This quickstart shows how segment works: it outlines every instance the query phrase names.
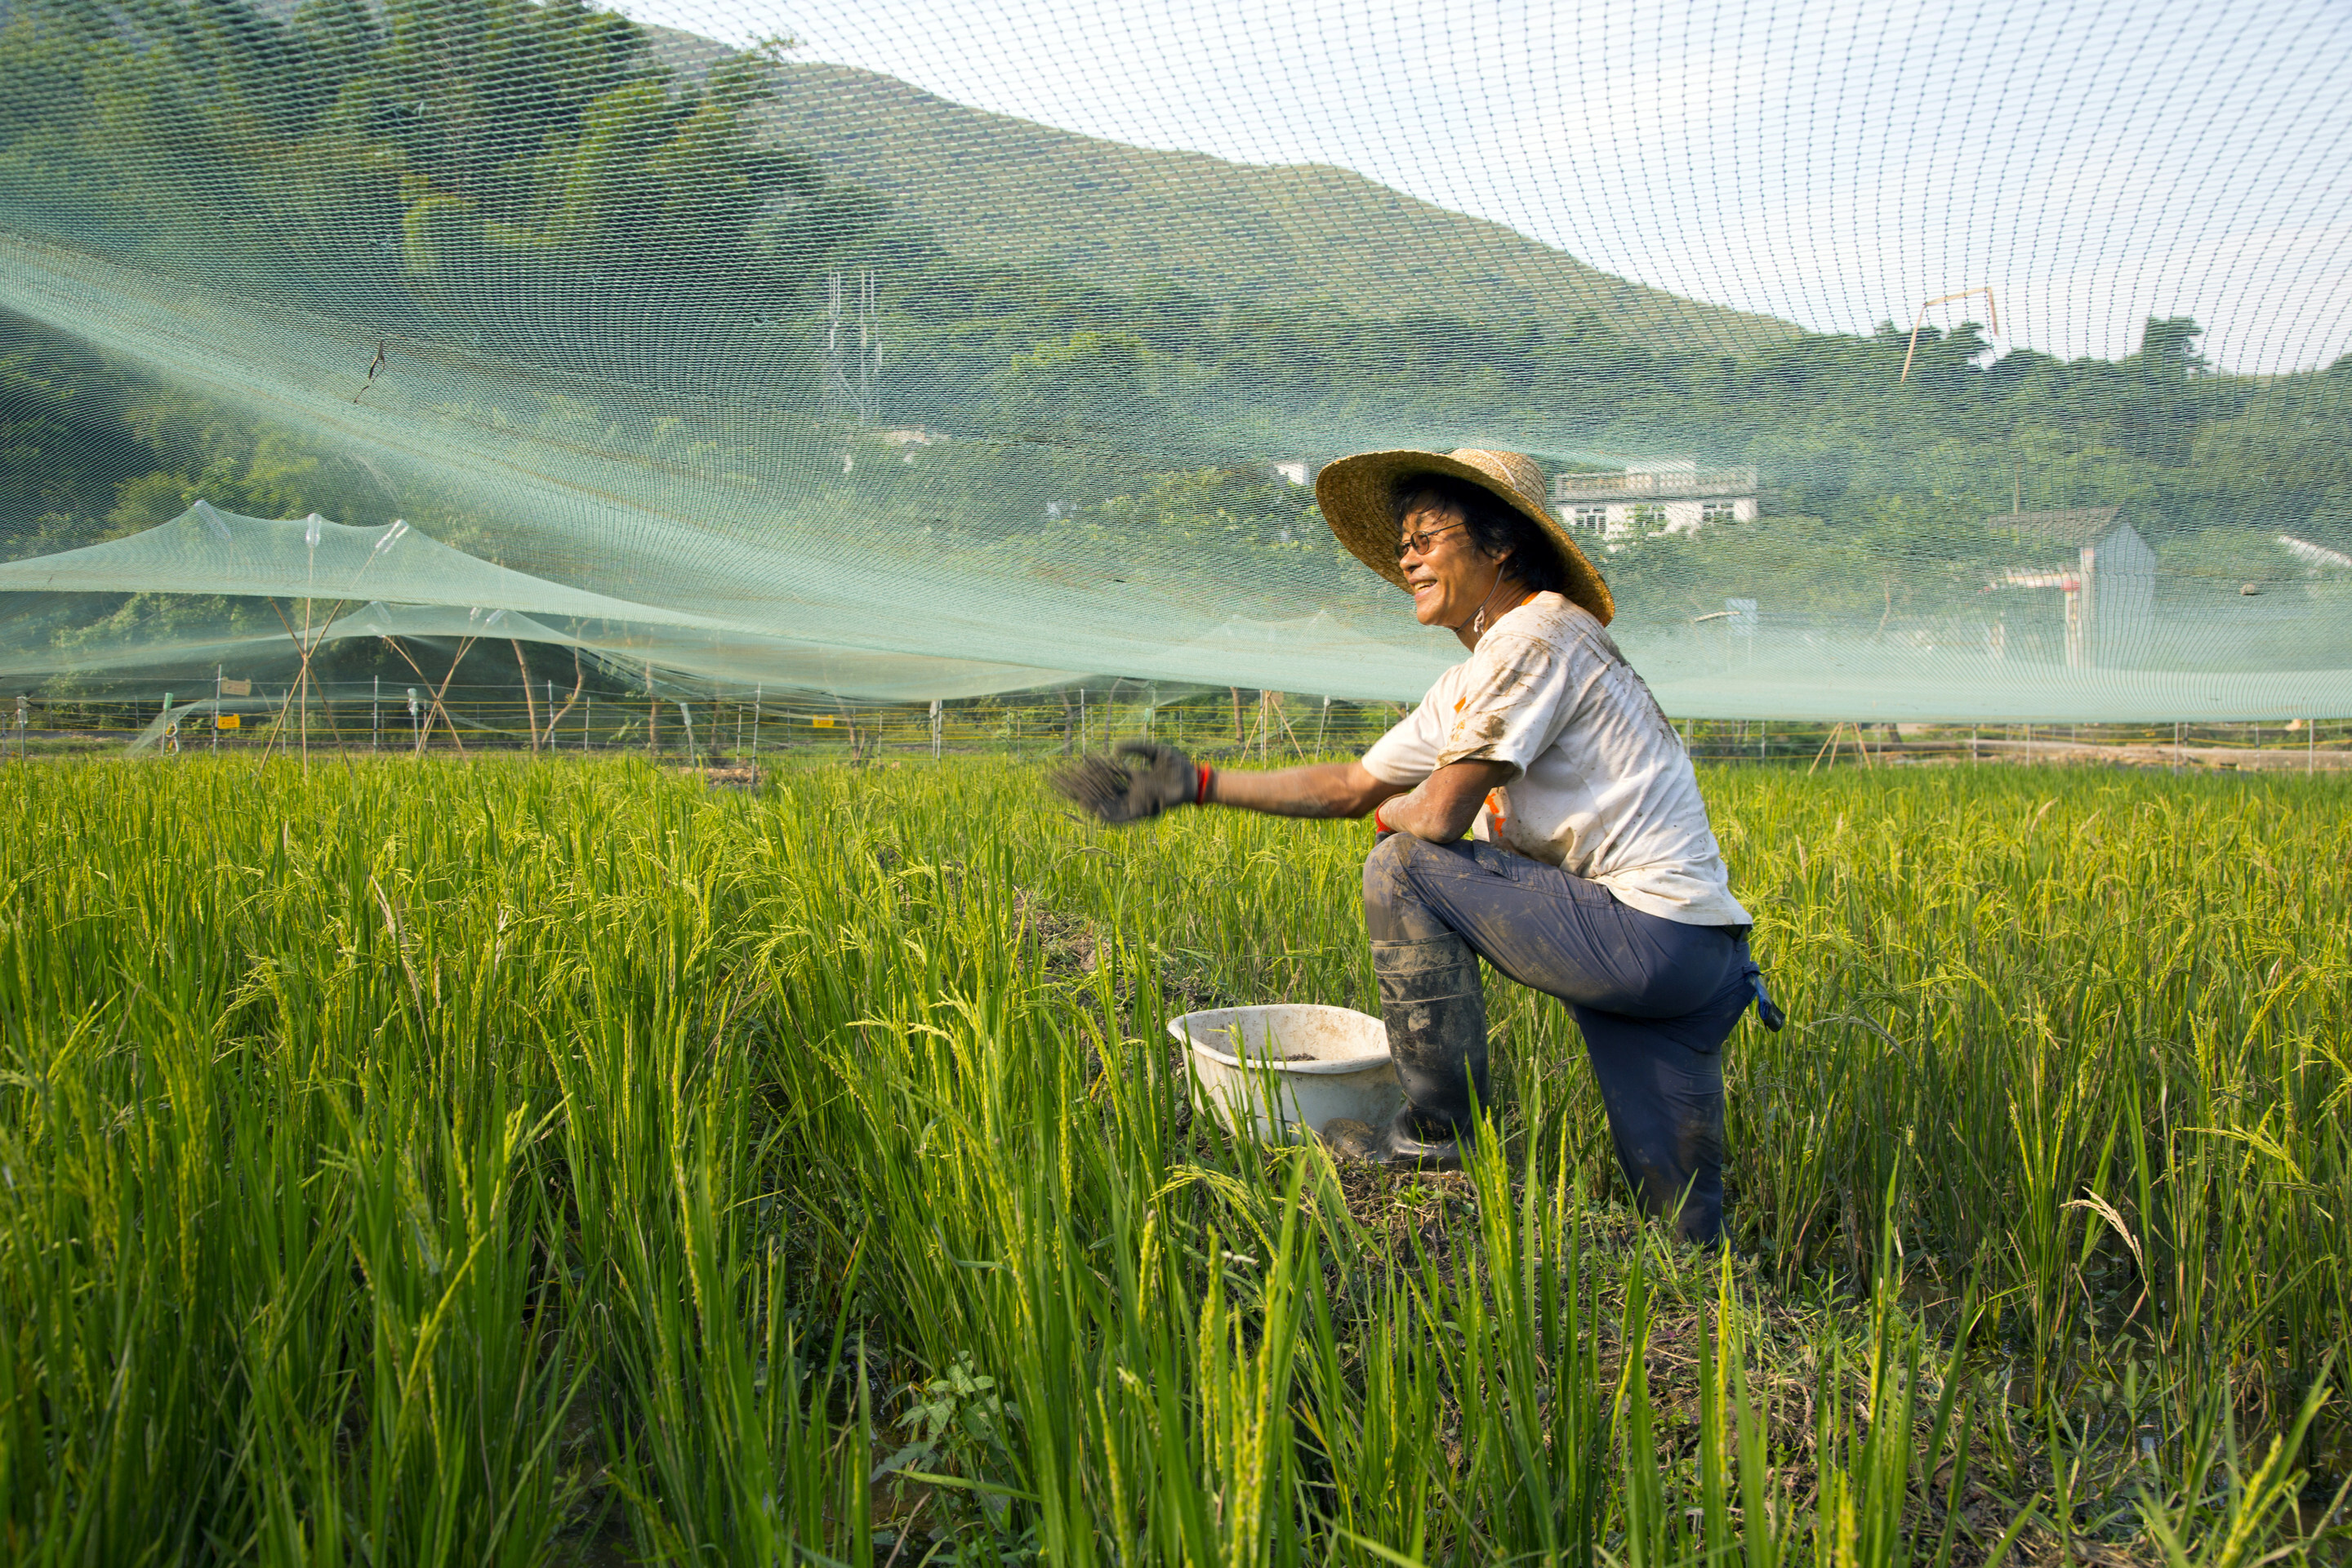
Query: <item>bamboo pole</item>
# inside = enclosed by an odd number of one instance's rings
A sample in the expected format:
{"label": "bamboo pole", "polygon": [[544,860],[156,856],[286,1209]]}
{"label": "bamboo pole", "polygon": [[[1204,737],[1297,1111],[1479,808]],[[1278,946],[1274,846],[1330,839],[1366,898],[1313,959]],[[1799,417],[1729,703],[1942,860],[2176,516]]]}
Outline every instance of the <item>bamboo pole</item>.
{"label": "bamboo pole", "polygon": [[540,749],[540,736],[537,707],[530,689],[528,666],[519,639],[509,638],[509,644],[515,655],[520,677],[526,710],[527,725],[531,751],[535,755]]}

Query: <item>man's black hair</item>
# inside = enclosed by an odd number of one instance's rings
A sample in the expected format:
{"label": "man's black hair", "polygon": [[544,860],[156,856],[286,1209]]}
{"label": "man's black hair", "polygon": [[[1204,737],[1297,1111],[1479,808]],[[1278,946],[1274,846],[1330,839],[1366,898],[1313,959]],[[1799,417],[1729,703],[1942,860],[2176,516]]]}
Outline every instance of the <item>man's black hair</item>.
{"label": "man's black hair", "polygon": [[1481,552],[1492,557],[1507,554],[1509,574],[1530,590],[1567,593],[1568,574],[1557,545],[1538,525],[1483,487],[1447,474],[1408,475],[1397,482],[1391,509],[1392,521],[1401,537],[1405,518],[1415,510],[1430,506],[1460,516],[1470,540]]}

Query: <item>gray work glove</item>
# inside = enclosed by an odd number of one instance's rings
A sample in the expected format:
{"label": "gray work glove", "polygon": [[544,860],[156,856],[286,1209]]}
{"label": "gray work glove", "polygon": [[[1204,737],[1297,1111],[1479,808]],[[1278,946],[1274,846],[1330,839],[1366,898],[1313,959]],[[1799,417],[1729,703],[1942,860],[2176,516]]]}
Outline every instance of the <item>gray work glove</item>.
{"label": "gray work glove", "polygon": [[1149,741],[1129,741],[1117,747],[1116,757],[1088,756],[1055,771],[1049,780],[1055,789],[1105,824],[1118,825],[1151,818],[1174,806],[1199,804],[1211,772],[1174,747]]}

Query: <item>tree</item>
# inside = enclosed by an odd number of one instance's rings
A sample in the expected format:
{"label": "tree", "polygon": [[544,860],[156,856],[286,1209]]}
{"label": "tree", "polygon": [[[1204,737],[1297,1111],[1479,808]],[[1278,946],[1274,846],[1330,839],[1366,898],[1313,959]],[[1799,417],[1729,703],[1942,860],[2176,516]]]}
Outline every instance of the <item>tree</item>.
{"label": "tree", "polygon": [[1013,355],[1000,380],[1001,405],[1019,429],[1067,441],[1088,434],[1142,426],[1154,417],[1144,405],[1160,402],[1159,359],[1141,338],[1131,332],[1081,330],[1063,340],[1041,342],[1029,352]]}
{"label": "tree", "polygon": [[2157,381],[2169,384],[2186,382],[2208,371],[2207,360],[2194,351],[2203,330],[2192,318],[2147,318],[2142,342],[2137,360],[2142,372]]}

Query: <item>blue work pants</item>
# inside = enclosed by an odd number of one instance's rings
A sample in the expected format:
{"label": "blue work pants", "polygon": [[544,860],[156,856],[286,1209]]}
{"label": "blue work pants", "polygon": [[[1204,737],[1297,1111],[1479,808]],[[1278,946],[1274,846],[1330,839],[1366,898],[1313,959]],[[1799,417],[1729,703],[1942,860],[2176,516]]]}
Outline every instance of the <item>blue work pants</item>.
{"label": "blue work pants", "polygon": [[1629,908],[1601,885],[1477,840],[1438,846],[1402,833],[1381,837],[1364,866],[1365,910],[1392,1050],[1421,1135],[1465,1134],[1486,1088],[1486,1037],[1475,967],[1464,947],[1514,981],[1560,999],[1570,1010],[1585,1040],[1622,1172],[1641,1205],[1694,1241],[1711,1244],[1722,1235],[1723,1084],[1720,1049],[1755,994],[1745,929],[1682,924]]}

